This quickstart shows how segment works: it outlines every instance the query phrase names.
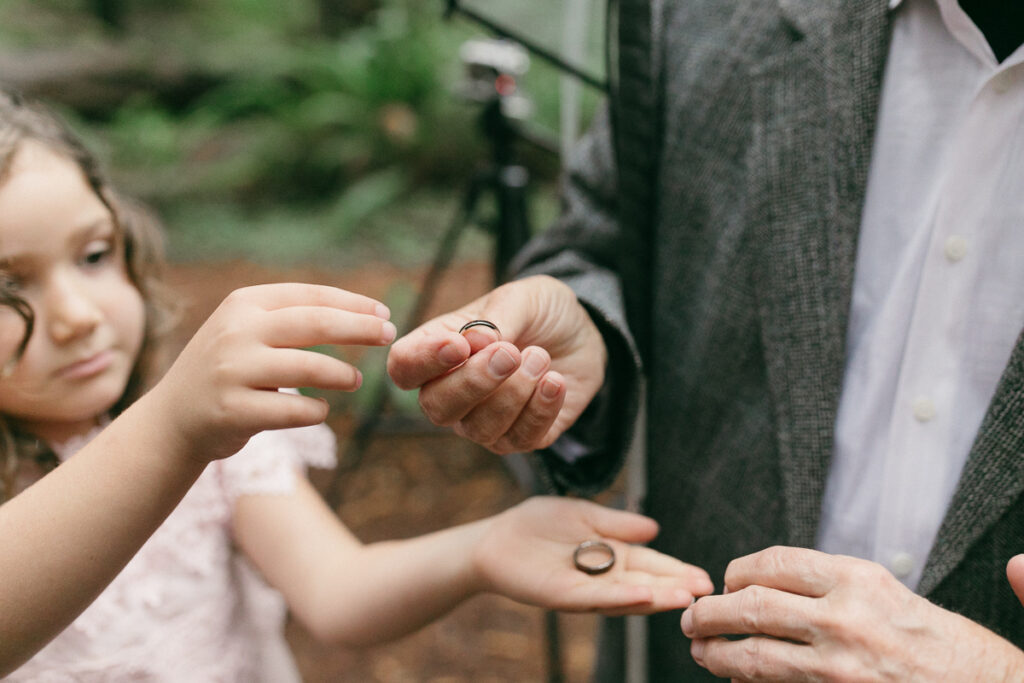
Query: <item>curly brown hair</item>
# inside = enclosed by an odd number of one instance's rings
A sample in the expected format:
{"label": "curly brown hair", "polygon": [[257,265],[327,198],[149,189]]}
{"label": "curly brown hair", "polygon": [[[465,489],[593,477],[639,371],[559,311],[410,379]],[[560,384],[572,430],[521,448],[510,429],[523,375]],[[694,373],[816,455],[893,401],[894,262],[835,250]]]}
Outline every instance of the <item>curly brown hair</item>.
{"label": "curly brown hair", "polygon": [[[60,119],[40,104],[26,101],[16,94],[0,91],[0,184],[4,183],[20,145],[29,140],[40,143],[76,164],[80,169],[88,185],[111,213],[115,227],[124,242],[124,251],[129,278],[142,295],[146,309],[146,323],[143,344],[124,392],[111,411],[115,417],[144,392],[158,370],[158,342],[174,320],[174,307],[163,282],[164,255],[162,230],[154,215],[143,205],[118,194],[111,186],[102,172],[96,159]],[[19,472],[24,464],[33,462],[46,472],[56,466],[57,460],[50,447],[33,436],[23,432],[5,416],[0,415],[0,504],[14,495]],[[34,315],[30,306],[18,293],[9,278],[0,271],[0,304],[13,309],[25,323],[25,333],[14,357],[0,363],[5,369],[17,363],[33,332]]]}

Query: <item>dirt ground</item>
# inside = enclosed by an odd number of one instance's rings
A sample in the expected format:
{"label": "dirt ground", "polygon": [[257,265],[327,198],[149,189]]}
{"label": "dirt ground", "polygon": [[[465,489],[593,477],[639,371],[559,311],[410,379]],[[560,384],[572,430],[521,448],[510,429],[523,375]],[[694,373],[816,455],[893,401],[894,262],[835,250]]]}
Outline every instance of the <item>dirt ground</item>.
{"label": "dirt ground", "polygon": [[[479,596],[465,603],[441,620],[402,640],[372,649],[351,650],[324,646],[313,640],[298,623],[288,623],[287,635],[304,678],[307,682],[457,683],[461,682],[488,683],[559,680],[575,683],[589,680],[594,653],[595,616],[587,615],[558,615],[562,679],[549,678],[544,611],[494,596]],[[346,469],[336,483],[334,472],[314,472],[314,483],[325,493],[336,484],[340,502],[336,510],[343,521],[364,541],[406,537],[485,517],[520,501],[524,494],[504,463],[496,456],[444,432],[416,422],[402,430],[378,430],[357,466]],[[168,277],[186,306],[178,342],[187,338],[231,289],[251,284],[280,281],[307,281],[334,285],[386,300],[397,283],[405,283],[415,291],[421,273],[403,272],[383,263],[344,272],[309,269],[272,269],[239,262],[174,265]],[[458,264],[448,273],[435,301],[434,311],[447,310],[488,288],[491,276],[487,264]],[[342,450],[353,426],[353,415],[337,410],[329,420]]]}

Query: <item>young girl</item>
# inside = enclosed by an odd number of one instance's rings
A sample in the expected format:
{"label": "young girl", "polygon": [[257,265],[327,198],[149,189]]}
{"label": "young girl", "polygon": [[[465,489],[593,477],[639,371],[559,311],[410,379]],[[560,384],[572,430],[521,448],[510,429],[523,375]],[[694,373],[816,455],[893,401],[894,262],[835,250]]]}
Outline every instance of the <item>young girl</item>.
{"label": "young girl", "polygon": [[[359,388],[360,372],[335,358],[301,349],[320,344],[384,345],[396,336],[385,307],[372,299],[329,287],[286,283],[242,289],[229,296],[192,339],[163,378],[144,393],[157,335],[166,318],[166,298],[159,288],[157,236],[151,223],[106,184],[88,154],[53,117],[12,97],[0,96],[0,429],[3,504],[0,513],[0,674],[23,680],[297,681],[298,677],[281,632],[287,609],[317,637],[346,644],[374,643],[398,637],[436,618],[476,592],[491,591],[548,608],[625,613],[681,608],[712,588],[705,572],[631,543],[646,542],[657,532],[653,520],[579,501],[539,497],[491,518],[411,540],[362,545],[339,521],[303,476],[306,465],[332,466],[334,457],[324,402],[276,387]],[[573,567],[573,549],[590,539],[602,539],[614,549],[616,561],[606,573],[591,576]]]}

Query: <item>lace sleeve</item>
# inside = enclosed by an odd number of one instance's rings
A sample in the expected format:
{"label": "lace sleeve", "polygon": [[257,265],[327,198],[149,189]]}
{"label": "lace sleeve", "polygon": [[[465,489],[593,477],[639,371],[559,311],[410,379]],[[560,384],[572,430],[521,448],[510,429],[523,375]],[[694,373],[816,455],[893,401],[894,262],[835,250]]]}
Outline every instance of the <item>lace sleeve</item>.
{"label": "lace sleeve", "polygon": [[221,481],[228,498],[233,501],[239,496],[247,494],[286,494],[293,490],[296,472],[305,472],[307,467],[330,469],[336,466],[336,442],[333,432],[323,424],[309,427],[262,432],[252,437],[243,449],[234,455],[215,464],[220,467]]}

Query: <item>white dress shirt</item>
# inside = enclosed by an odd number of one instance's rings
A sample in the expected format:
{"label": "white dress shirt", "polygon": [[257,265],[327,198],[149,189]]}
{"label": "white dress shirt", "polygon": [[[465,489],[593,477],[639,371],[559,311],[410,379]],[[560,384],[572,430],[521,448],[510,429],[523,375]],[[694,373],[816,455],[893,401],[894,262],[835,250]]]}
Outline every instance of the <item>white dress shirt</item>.
{"label": "white dress shirt", "polygon": [[835,449],[827,484],[817,545],[823,551],[867,558],[882,563],[909,587],[915,588],[988,405],[1024,322],[1024,47],[999,64],[984,36],[954,0],[895,0],[894,34],[887,59],[857,256],[844,381],[835,430]]}

